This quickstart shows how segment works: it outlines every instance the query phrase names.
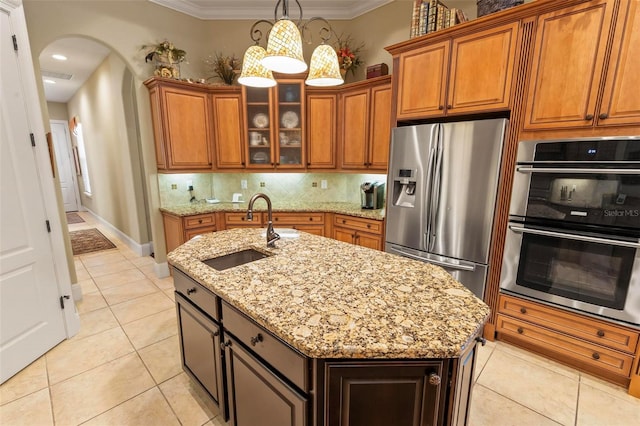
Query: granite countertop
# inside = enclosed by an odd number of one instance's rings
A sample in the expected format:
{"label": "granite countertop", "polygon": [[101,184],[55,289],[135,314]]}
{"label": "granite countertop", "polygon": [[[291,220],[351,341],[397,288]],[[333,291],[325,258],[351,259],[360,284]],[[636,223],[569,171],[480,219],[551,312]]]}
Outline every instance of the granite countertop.
{"label": "granite countertop", "polygon": [[[267,248],[263,229],[235,229],[198,236],[168,254],[169,262],[186,273],[300,352],[312,358],[450,358],[459,356],[481,329],[489,314],[489,307],[439,267],[390,254],[301,232],[298,238],[284,238],[276,242],[276,248]],[[273,256],[218,272],[200,261],[246,249],[253,248]]]}
{"label": "granite countertop", "polygon": [[[359,203],[337,202],[279,202],[273,201],[273,206],[272,210],[275,212],[322,212],[337,213],[377,220],[383,220],[385,215],[385,209],[370,210],[362,209]],[[223,202],[213,204],[205,203],[194,203],[170,206],[160,208],[161,211],[178,216],[185,216],[215,212],[235,212],[247,210],[248,202],[239,203]],[[254,205],[254,211],[267,212],[265,200],[258,200]]]}

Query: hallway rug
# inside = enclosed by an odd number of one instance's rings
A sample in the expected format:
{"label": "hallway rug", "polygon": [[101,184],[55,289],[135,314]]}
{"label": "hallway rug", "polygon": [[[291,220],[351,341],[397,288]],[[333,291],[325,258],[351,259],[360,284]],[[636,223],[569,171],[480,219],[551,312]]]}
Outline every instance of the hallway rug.
{"label": "hallway rug", "polygon": [[85,222],[83,218],[77,213],[75,212],[68,212],[67,214],[66,212],[67,222],[68,224],[72,224]]}
{"label": "hallway rug", "polygon": [[69,232],[73,253],[75,255],[115,248],[116,246],[98,230],[94,228],[89,229]]}

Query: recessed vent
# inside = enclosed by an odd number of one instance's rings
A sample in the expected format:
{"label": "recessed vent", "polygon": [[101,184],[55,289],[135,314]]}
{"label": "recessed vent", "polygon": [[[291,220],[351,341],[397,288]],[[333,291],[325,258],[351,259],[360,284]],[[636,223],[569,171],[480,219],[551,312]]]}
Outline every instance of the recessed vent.
{"label": "recessed vent", "polygon": [[44,77],[61,79],[64,80],[68,80],[72,79],[73,75],[71,74],[61,73],[42,69],[40,74]]}

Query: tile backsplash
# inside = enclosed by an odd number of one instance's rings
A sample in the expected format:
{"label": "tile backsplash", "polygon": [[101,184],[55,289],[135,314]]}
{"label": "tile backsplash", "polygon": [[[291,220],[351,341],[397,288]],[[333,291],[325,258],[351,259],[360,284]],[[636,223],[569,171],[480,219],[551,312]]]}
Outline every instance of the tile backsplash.
{"label": "tile backsplash", "polygon": [[[386,174],[305,173],[217,173],[199,174],[158,174],[158,181],[162,207],[189,203],[192,196],[198,201],[208,198],[215,198],[223,202],[231,202],[233,193],[242,193],[242,199],[246,201],[257,192],[262,192],[268,195],[274,202],[283,201],[338,202],[360,202],[360,186],[361,182],[380,181],[386,181]],[[241,184],[244,179],[247,183],[247,189],[242,189]],[[192,193],[187,190],[190,184],[194,187]],[[322,188],[322,181],[326,181],[326,189]]]}

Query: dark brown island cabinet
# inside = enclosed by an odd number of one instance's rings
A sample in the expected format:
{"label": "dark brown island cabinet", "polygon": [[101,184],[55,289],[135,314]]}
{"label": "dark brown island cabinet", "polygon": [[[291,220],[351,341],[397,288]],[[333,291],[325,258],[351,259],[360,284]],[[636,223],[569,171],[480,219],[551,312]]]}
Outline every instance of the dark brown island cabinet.
{"label": "dark brown island cabinet", "polygon": [[465,425],[467,419],[476,354],[476,340],[456,359],[316,359],[307,357],[285,343],[251,319],[179,270],[174,268],[175,296],[178,318],[183,368],[193,380],[203,388],[233,426],[301,426],[310,425],[389,426]]}

